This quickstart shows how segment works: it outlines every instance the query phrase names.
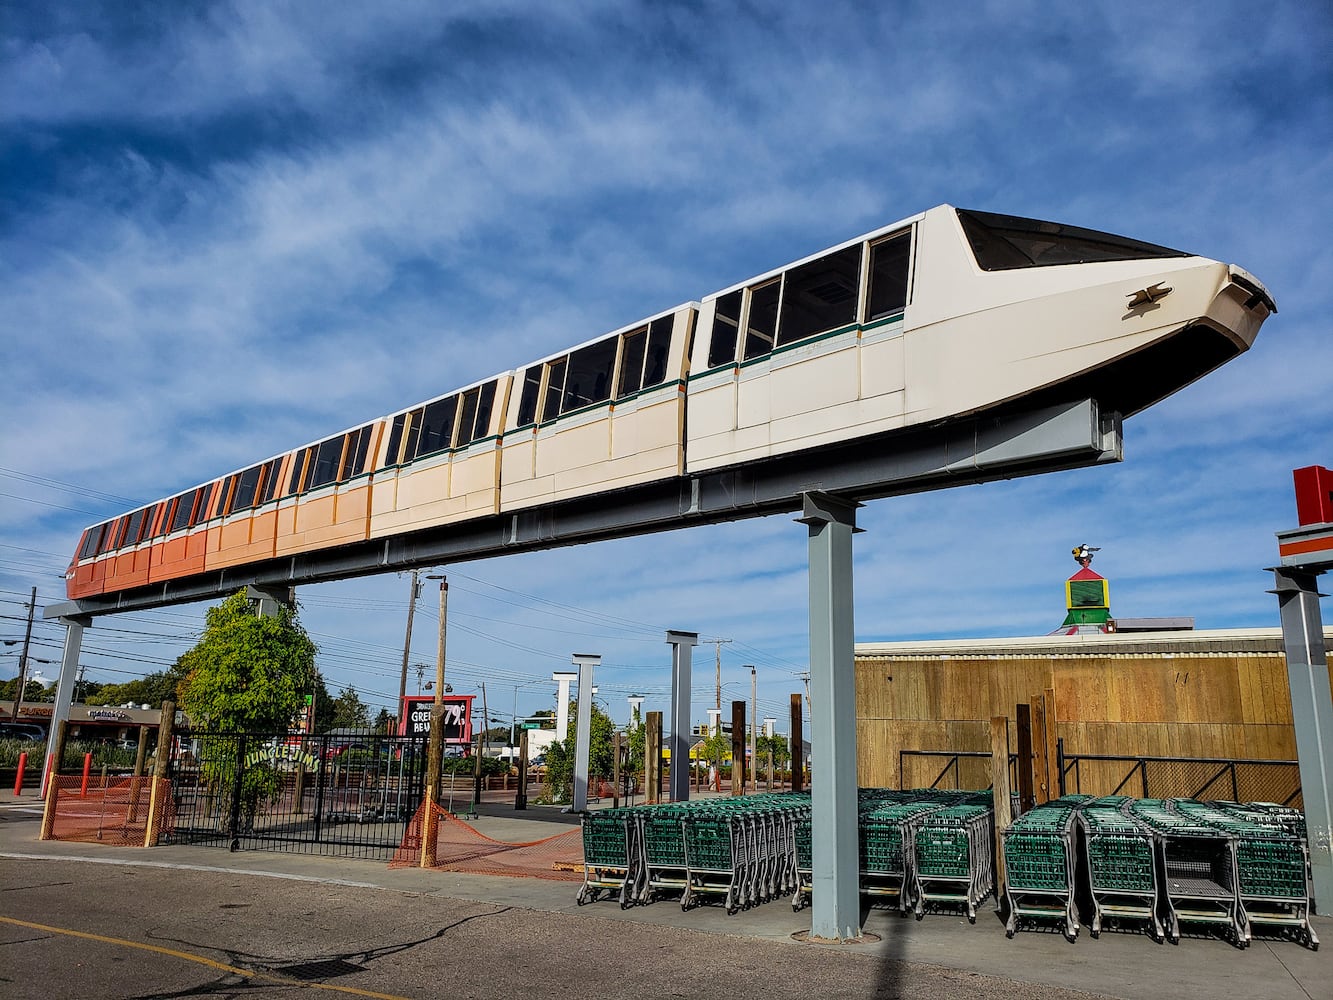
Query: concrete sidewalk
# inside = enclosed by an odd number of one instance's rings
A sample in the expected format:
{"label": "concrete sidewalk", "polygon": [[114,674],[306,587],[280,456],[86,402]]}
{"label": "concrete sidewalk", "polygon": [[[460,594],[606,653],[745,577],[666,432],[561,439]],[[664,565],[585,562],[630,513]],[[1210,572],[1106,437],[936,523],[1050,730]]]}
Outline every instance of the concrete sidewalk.
{"label": "concrete sidewalk", "polygon": [[[784,898],[728,916],[721,906],[706,904],[685,912],[670,898],[622,910],[617,902],[604,899],[580,908],[575,901],[580,883],[389,868],[386,863],[306,854],[250,851],[234,853],[213,847],[171,846],[148,849],[39,841],[41,804],[32,792],[0,801],[0,857],[78,860],[91,864],[143,865],[373,887],[382,890],[513,906],[542,912],[595,914],[612,920],[691,929],[702,933],[786,942],[793,948],[839,948],[910,963],[919,963],[1132,1000],[1211,1000],[1223,996],[1291,1000],[1333,997],[1333,918],[1315,918],[1315,929],[1327,949],[1320,954],[1280,938],[1256,937],[1249,949],[1240,950],[1220,938],[1201,936],[1182,939],[1179,945],[1156,944],[1144,932],[1105,932],[1094,941],[1084,927],[1073,944],[1054,932],[1021,931],[1010,941],[989,900],[972,925],[959,913],[933,913],[918,921],[884,908],[863,909],[864,943],[841,945],[799,944],[793,936],[809,929],[809,909],[796,914]],[[510,803],[484,803],[472,826],[489,837],[508,842],[528,842],[572,829],[578,819],[556,808],[537,806],[516,813]]]}

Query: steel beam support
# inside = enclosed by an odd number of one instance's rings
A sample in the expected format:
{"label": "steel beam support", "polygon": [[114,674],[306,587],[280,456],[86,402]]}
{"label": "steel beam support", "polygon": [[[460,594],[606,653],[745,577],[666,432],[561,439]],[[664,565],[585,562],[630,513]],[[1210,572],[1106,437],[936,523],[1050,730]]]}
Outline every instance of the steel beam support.
{"label": "steel beam support", "polygon": [[1333,707],[1319,602],[1320,595],[1314,583],[1321,571],[1281,567],[1273,569],[1282,627],[1309,849],[1316,913],[1333,916]]}
{"label": "steel beam support", "polygon": [[274,592],[293,586],[452,564],[496,556],[800,510],[802,492],[814,489],[856,502],[1118,461],[1123,458],[1120,415],[1101,412],[1096,400],[1086,399],[1032,410],[981,414],[944,425],[899,431],[792,454],[734,468],[693,472],[652,483],[511,513],[498,514],[194,575],[131,590],[47,606],[43,616],[97,615],[218,599],[250,584]]}
{"label": "steel beam support", "polygon": [[50,773],[50,766],[58,746],[61,723],[68,721],[79,669],[83,632],[92,624],[92,617],[81,617],[59,618],[60,623],[67,626],[54,708],[48,735],[47,749],[42,782],[42,792],[44,796]]}
{"label": "steel beam support", "polygon": [[282,607],[290,607],[295,601],[295,588],[291,586],[269,586],[247,585],[247,599],[256,602],[256,612],[259,617],[267,617],[277,615]]}
{"label": "steel beam support", "polygon": [[691,773],[690,748],[690,717],[692,648],[698,644],[698,633],[667,630],[666,641],[672,648],[671,710],[670,721],[670,780],[669,791],[672,802],[683,802],[689,799]]}
{"label": "steel beam support", "polygon": [[587,810],[589,770],[591,714],[593,691],[593,675],[595,667],[600,663],[601,655],[587,654],[573,654],[572,662],[577,667],[578,683],[573,800],[572,806],[574,813],[581,813]]}
{"label": "steel beam support", "polygon": [[857,775],[854,652],[852,537],[855,531],[855,508],[861,505],[822,493],[805,493],[802,498],[803,516],[797,520],[809,527],[811,745],[815,759],[811,782],[812,842],[812,939],[852,942],[861,938],[857,825]]}

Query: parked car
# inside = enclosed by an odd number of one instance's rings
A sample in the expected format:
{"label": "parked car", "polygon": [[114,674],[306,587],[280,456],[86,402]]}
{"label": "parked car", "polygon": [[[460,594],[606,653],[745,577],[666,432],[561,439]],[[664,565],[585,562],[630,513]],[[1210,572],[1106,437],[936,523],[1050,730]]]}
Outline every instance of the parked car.
{"label": "parked car", "polygon": [[16,739],[37,742],[46,742],[46,732],[38,725],[23,723],[5,722],[0,724],[0,738]]}

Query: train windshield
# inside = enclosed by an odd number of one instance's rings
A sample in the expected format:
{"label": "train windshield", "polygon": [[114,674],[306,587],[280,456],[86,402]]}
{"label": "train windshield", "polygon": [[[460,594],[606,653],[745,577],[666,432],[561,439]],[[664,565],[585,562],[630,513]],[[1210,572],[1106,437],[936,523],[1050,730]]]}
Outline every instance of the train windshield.
{"label": "train windshield", "polygon": [[1191,256],[1184,252],[1124,237],[1062,224],[983,212],[959,210],[958,215],[978,265],[987,271],[1123,260]]}

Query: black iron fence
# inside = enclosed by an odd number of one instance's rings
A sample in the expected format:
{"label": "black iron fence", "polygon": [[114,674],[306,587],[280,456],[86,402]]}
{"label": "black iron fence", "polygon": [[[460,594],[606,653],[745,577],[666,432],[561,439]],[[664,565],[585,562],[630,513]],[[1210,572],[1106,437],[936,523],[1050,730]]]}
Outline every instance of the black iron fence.
{"label": "black iron fence", "polygon": [[[899,788],[964,789],[984,789],[991,785],[991,753],[983,751],[935,751],[899,750]],[[1010,788],[1017,788],[1017,754],[1009,754]]]}
{"label": "black iron fence", "polygon": [[[1271,760],[1066,754],[1060,741],[1055,767],[1058,794],[1124,795],[1141,798],[1177,798],[1247,802],[1273,802],[1296,808],[1303,808],[1298,763],[1291,760]],[[936,751],[900,750],[899,755],[899,788],[984,788],[991,786],[990,753],[983,751]],[[1017,755],[1011,754],[1009,761],[1011,788],[1016,789]]]}
{"label": "black iron fence", "polygon": [[392,856],[423,797],[427,746],[425,738],[393,737],[370,733],[329,735],[243,734],[184,731],[175,742],[168,776],[172,781],[174,814],[167,842],[228,846],[231,850],[262,849],[376,858]]}
{"label": "black iron fence", "polygon": [[1085,793],[1097,795],[1125,795],[1141,798],[1176,798],[1246,802],[1272,802],[1303,809],[1298,762],[1291,760],[1270,760],[1144,756],[1078,755],[1061,753],[1058,763],[1061,793]]}

